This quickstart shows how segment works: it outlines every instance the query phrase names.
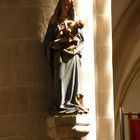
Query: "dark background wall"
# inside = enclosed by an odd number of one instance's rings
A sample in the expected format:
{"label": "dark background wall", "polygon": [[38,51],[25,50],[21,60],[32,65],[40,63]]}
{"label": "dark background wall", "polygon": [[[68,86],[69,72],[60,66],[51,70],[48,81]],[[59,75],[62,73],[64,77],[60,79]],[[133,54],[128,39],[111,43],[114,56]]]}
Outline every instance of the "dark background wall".
{"label": "dark background wall", "polygon": [[0,140],[47,140],[45,121],[46,121],[47,111],[50,105],[50,99],[51,93],[49,71],[46,59],[44,55],[42,42],[47,26],[48,21],[51,11],[51,9],[55,2],[47,0],[1,0],[0,3]]}

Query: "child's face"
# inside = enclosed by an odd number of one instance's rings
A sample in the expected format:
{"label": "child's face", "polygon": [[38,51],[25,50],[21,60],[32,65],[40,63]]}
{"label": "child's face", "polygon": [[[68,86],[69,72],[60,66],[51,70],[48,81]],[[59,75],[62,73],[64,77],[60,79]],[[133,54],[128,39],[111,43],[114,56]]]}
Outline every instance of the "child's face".
{"label": "child's face", "polygon": [[84,27],[84,23],[81,21],[77,21],[75,24],[76,27],[82,29]]}

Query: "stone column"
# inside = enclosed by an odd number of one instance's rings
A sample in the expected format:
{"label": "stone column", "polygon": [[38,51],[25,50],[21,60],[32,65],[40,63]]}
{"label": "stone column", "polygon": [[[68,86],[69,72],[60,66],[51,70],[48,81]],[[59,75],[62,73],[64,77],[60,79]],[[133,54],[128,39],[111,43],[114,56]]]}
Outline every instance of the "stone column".
{"label": "stone column", "polygon": [[50,138],[50,139],[55,140],[80,140],[86,136],[90,131],[90,116],[88,115],[55,115],[57,116],[49,117],[48,116],[47,123],[47,132]]}
{"label": "stone column", "polygon": [[46,63],[46,59],[44,55],[42,44],[43,37],[47,27],[47,21],[49,18],[51,12],[52,6],[51,7],[52,2],[48,0],[1,0],[0,3],[0,67],[0,129],[0,140],[46,140],[47,138],[45,126],[46,120],[47,108],[49,104],[50,95],[51,91],[50,87],[48,69]]}
{"label": "stone column", "polygon": [[112,64],[112,38],[111,19],[111,0],[96,0],[94,6],[95,6],[94,13],[94,19],[96,19],[95,36],[95,52],[96,58],[95,62],[96,68],[96,98],[97,116],[97,140],[113,140],[114,138],[114,111],[113,92],[113,78],[112,69],[113,71]]}

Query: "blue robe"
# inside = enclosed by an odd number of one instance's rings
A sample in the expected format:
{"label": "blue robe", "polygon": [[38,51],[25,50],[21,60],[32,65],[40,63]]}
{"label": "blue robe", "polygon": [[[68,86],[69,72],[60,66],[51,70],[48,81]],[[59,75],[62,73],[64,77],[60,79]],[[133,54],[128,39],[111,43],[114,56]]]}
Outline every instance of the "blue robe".
{"label": "blue robe", "polygon": [[[82,108],[82,100],[83,94],[81,88],[81,75],[80,77],[81,71],[80,73],[81,65],[81,54],[82,46],[84,39],[82,35],[81,30],[78,30],[78,34],[76,36],[79,40],[77,44],[77,46],[75,46],[76,53],[71,53],[67,47],[63,47],[63,43],[62,46],[62,48],[56,50],[52,48],[50,44],[53,44],[53,41],[58,38],[57,37],[60,30],[59,24],[58,26],[56,22],[53,24],[49,24],[48,27],[45,37],[45,42],[44,40],[45,46],[45,54],[49,57],[51,69],[53,77],[53,105],[59,112],[70,113],[76,112],[78,108]],[[72,51],[74,52],[74,48]]]}

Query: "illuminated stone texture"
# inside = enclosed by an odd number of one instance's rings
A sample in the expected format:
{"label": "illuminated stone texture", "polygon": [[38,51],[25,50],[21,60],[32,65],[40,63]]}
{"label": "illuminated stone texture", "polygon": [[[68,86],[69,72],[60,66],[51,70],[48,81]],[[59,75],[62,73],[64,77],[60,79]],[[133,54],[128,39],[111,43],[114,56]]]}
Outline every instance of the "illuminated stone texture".
{"label": "illuminated stone texture", "polygon": [[54,140],[63,140],[61,139],[68,140],[80,140],[90,132],[90,123],[91,123],[88,115],[60,115],[62,116],[57,115],[56,116],[50,117],[47,119],[47,131],[51,139],[52,138]]}

